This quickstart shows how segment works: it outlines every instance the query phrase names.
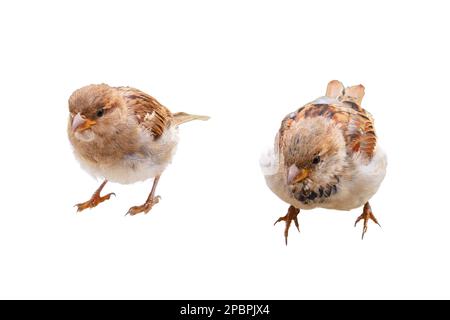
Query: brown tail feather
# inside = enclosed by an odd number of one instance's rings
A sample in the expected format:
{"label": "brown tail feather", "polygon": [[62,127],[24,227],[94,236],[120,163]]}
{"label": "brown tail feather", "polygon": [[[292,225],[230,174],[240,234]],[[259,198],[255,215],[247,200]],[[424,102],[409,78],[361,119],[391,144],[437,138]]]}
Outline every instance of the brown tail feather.
{"label": "brown tail feather", "polygon": [[207,121],[210,117],[209,116],[195,115],[190,114],[182,112],[178,112],[173,114],[173,120],[175,125],[179,125],[190,121],[197,120]]}
{"label": "brown tail feather", "polygon": [[343,100],[346,101],[354,102],[355,103],[359,106],[361,106],[362,100],[364,96],[365,92],[364,93],[365,89],[364,86],[360,84],[355,86],[349,87],[345,89],[345,95]]}
{"label": "brown tail feather", "polygon": [[330,81],[327,87],[326,94],[326,96],[332,98],[336,98],[336,99],[344,94],[345,90],[344,86],[343,85],[340,81],[335,80],[331,80],[333,81]]}
{"label": "brown tail feather", "polygon": [[350,87],[344,88],[343,84],[340,81],[334,80],[330,81],[327,87],[326,96],[337,99],[341,101],[353,102],[359,106],[361,106],[361,103],[364,96],[364,85],[358,85]]}

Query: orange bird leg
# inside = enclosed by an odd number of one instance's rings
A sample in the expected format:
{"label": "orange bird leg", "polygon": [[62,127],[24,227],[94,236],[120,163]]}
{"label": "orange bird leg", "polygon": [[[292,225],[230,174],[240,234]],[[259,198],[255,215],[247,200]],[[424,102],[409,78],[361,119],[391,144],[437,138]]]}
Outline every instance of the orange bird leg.
{"label": "orange bird leg", "polygon": [[77,207],[77,212],[80,212],[88,208],[93,208],[95,207],[102,202],[110,199],[111,195],[115,195],[115,193],[110,193],[104,196],[100,196],[100,193],[108,181],[106,180],[105,180],[94,193],[91,198],[91,199],[85,202],[74,205]]}
{"label": "orange bird leg", "polygon": [[287,246],[289,229],[292,222],[292,220],[300,233],[298,218],[297,217],[300,211],[301,210],[294,207],[295,206],[290,206],[288,210],[288,212],[284,217],[280,217],[274,224],[275,226],[278,222],[285,221],[285,232],[284,230],[285,242]]}
{"label": "orange bird leg", "polygon": [[132,206],[126,214],[127,216],[128,214],[132,216],[142,212],[147,213],[151,210],[154,205],[158,203],[161,198],[162,197],[158,196],[155,197],[155,193],[158,182],[159,182],[160,176],[156,176],[158,177],[155,177],[151,191],[146,201],[143,205],[137,206]]}
{"label": "orange bird leg", "polygon": [[364,205],[363,212],[357,219],[355,223],[355,228],[356,226],[360,220],[364,220],[364,222],[362,234],[362,239],[364,239],[364,236],[367,231],[368,227],[368,221],[371,220],[381,227],[375,216],[374,216],[370,206],[369,202],[368,202]]}

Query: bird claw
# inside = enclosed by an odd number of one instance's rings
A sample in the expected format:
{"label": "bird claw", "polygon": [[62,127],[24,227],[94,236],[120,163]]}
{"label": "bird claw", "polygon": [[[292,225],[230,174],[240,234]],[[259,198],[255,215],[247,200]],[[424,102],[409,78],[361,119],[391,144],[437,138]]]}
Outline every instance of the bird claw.
{"label": "bird claw", "polygon": [[292,206],[290,206],[286,215],[277,219],[274,224],[275,226],[278,222],[285,221],[286,224],[284,233],[286,246],[288,242],[288,235],[290,226],[293,220],[298,231],[300,232],[299,224],[298,219],[297,217],[300,211],[300,210]]}
{"label": "bird claw", "polygon": [[364,236],[368,229],[368,221],[371,220],[375,223],[380,227],[381,227],[375,216],[374,216],[369,203],[367,202],[364,207],[363,209],[363,213],[356,219],[354,226],[356,227],[359,221],[364,220],[362,235],[362,241],[364,238]]}
{"label": "bird claw", "polygon": [[144,212],[146,215],[153,207],[153,206],[157,204],[161,200],[161,196],[157,196],[152,199],[144,204],[139,206],[135,206],[131,207],[125,215],[125,216],[129,215],[133,216],[140,213]]}
{"label": "bird claw", "polygon": [[101,196],[97,193],[95,193],[90,200],[89,200],[85,202],[74,205],[74,207],[77,207],[77,212],[80,212],[88,208],[93,208],[97,206],[99,204],[107,200],[109,200],[112,195],[116,196],[116,194],[114,193],[110,193],[104,196]]}

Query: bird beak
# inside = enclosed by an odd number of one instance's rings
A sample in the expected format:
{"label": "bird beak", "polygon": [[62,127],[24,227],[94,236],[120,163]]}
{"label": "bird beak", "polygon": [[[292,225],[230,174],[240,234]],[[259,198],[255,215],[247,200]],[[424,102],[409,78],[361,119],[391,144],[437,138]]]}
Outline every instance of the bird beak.
{"label": "bird beak", "polygon": [[309,176],[310,172],[310,170],[308,169],[302,168],[304,169],[300,169],[294,164],[289,167],[288,174],[288,179],[287,177],[288,184],[295,184],[300,182],[304,180]]}
{"label": "bird beak", "polygon": [[88,119],[87,119],[79,113],[77,113],[73,119],[72,124],[72,132],[81,131],[85,130],[91,127],[96,124],[96,121],[95,121]]}

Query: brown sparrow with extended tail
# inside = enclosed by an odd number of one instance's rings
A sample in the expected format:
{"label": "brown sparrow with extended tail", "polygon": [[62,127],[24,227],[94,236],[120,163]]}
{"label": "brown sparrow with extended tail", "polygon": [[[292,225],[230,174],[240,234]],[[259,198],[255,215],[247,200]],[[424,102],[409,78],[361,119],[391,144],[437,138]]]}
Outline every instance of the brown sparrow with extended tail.
{"label": "brown sparrow with extended tail", "polygon": [[76,157],[83,168],[93,176],[104,179],[103,182],[88,201],[76,205],[79,211],[96,206],[100,203],[110,198],[113,193],[103,196],[99,195],[107,181],[129,184],[154,178],[152,189],[144,204],[130,208],[128,214],[133,215],[143,212],[147,213],[160,200],[159,196],[155,196],[156,187],[161,175],[173,157],[178,141],[178,125],[193,120],[208,120],[207,116],[198,116],[180,112],[172,113],[155,99],[146,93],[130,87],[111,87],[105,84],[86,86],[75,91],[69,99],[69,108],[70,114],[68,126],[68,135]]}

